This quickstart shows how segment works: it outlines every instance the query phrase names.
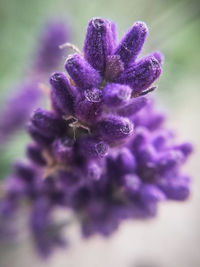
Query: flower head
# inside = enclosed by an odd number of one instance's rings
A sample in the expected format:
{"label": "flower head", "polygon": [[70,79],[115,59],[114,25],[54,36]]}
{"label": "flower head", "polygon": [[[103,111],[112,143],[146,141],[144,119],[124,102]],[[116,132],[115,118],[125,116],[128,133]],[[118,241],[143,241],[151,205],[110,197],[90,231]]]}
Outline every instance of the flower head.
{"label": "flower head", "polygon": [[[188,197],[190,189],[190,179],[181,173],[180,167],[184,164],[187,158],[192,151],[192,147],[189,143],[175,144],[173,136],[169,130],[165,128],[163,124],[165,117],[155,109],[153,101],[146,95],[154,89],[148,89],[161,73],[162,56],[158,51],[137,61],[137,57],[142,48],[148,32],[146,24],[142,22],[136,22],[125,35],[120,43],[116,45],[116,27],[113,22],[99,18],[94,18],[89,22],[84,44],[83,54],[74,54],[69,56],[64,64],[68,74],[55,72],[50,77],[51,95],[51,110],[36,109],[32,115],[28,127],[28,131],[35,142],[27,147],[27,155],[34,170],[34,179],[24,180],[22,170],[15,175],[17,181],[22,179],[25,186],[18,196],[22,195],[27,198],[31,198],[33,204],[32,217],[34,233],[39,240],[39,244],[45,245],[49,240],[40,233],[49,223],[50,217],[49,213],[58,205],[72,210],[79,220],[82,227],[83,235],[88,236],[98,233],[107,236],[114,232],[123,220],[135,218],[149,218],[156,215],[157,206],[158,202],[170,199],[183,200]],[[40,222],[40,212],[45,212],[44,219]],[[60,239],[54,238],[55,244]]]}

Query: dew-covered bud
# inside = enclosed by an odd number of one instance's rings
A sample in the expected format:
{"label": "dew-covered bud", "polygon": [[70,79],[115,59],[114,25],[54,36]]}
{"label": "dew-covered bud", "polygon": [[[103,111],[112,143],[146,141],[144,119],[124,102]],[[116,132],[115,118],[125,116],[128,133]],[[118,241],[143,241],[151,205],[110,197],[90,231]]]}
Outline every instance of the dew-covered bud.
{"label": "dew-covered bud", "polygon": [[159,63],[156,59],[156,58],[152,56],[148,56],[148,57],[143,58],[125,70],[115,81],[121,83],[130,85],[133,91],[133,94],[136,95],[142,92],[146,89],[160,76],[161,72],[161,67]]}
{"label": "dew-covered bud", "polygon": [[73,151],[74,145],[74,140],[66,137],[64,137],[55,140],[52,146],[53,154],[57,161],[65,163],[68,163],[72,161],[73,160],[74,150]]}
{"label": "dew-covered bud", "polygon": [[130,100],[132,91],[130,87],[126,85],[111,83],[109,84],[103,88],[103,100],[105,105],[111,108],[116,108],[125,105]]}
{"label": "dew-covered bud", "polygon": [[125,64],[126,65],[130,62],[135,60],[137,56],[141,50],[147,36],[148,30],[146,24],[143,22],[137,21],[139,22],[134,23],[133,25],[125,35],[116,49],[115,54],[115,55],[119,55],[121,59]]}
{"label": "dew-covered bud", "polygon": [[102,103],[96,101],[100,100],[99,95],[93,95],[87,92],[84,94],[87,96],[81,96],[77,97],[74,107],[75,111],[75,115],[77,119],[86,124],[89,125],[95,122],[101,117],[102,111]]}
{"label": "dew-covered bud", "polygon": [[51,90],[51,97],[52,105],[55,111],[62,115],[72,115],[73,113],[73,105],[75,97],[75,89],[70,85],[69,81],[64,73],[58,72],[52,74],[50,78]]}
{"label": "dew-covered bud", "polygon": [[98,121],[95,127],[96,133],[104,140],[110,143],[114,143],[116,141],[125,139],[133,134],[133,124],[129,119],[118,116],[113,115],[109,115],[99,120],[101,121]]}
{"label": "dew-covered bud", "polygon": [[84,55],[85,59],[89,62],[91,66],[97,70],[102,74],[104,73],[106,62],[107,56],[111,54],[113,50],[113,37],[114,39],[113,34],[114,28],[109,21],[104,19],[98,18],[92,18],[88,25],[83,51],[84,51]]}
{"label": "dew-covered bud", "polygon": [[119,153],[116,159],[116,164],[118,169],[121,174],[125,174],[134,172],[134,171],[136,167],[136,161],[134,156],[128,148],[123,148]]}
{"label": "dew-covered bud", "polygon": [[145,97],[139,97],[135,98],[131,99],[132,100],[128,102],[127,105],[124,106],[117,111],[118,114],[125,117],[131,117],[141,110],[148,102],[148,99]]}
{"label": "dew-covered bud", "polygon": [[109,147],[107,143],[103,141],[95,139],[96,138],[88,137],[83,137],[79,142],[79,148],[80,154],[84,156],[85,157],[93,159],[96,158],[102,158],[107,155]]}
{"label": "dew-covered bud", "polygon": [[36,144],[30,144],[27,146],[26,153],[27,157],[33,162],[37,164],[42,166],[46,165],[46,161],[43,156],[42,153],[42,148]]}
{"label": "dew-covered bud", "polygon": [[79,54],[75,54],[68,57],[65,63],[65,67],[67,71],[78,88],[79,90],[83,91],[84,89],[88,89],[94,87],[98,87],[101,81],[101,77],[99,73],[81,56]]}

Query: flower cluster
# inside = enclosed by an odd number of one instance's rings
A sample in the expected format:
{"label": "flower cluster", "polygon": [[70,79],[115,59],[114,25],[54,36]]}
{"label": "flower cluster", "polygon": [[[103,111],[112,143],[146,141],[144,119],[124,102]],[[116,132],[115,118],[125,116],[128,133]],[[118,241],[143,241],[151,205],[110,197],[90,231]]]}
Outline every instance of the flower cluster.
{"label": "flower cluster", "polygon": [[27,129],[34,142],[28,145],[27,150],[28,163],[18,163],[7,186],[6,196],[1,213],[10,215],[22,196],[30,200],[32,207],[30,225],[40,250],[46,255],[57,245],[63,245],[63,239],[58,230],[53,224],[51,215],[53,210],[60,206],[72,210],[79,220],[83,235],[87,237],[96,233],[107,236],[114,232],[125,218],[149,218],[156,215],[158,201],[163,201],[168,199],[183,200],[189,196],[190,179],[181,173],[180,166],[184,164],[192,149],[191,143],[174,144],[174,134],[163,126],[165,116],[154,108],[154,101],[146,95],[156,88],[150,86],[160,76],[163,60],[162,54],[158,52],[153,53],[141,59],[137,58],[147,36],[148,30],[146,24],[142,22],[135,22],[118,45],[116,39],[116,27],[114,23],[100,18],[92,18],[88,25],[82,54],[77,52],[66,59],[65,68],[68,74],[56,72],[50,76],[50,88],[51,107],[49,111],[38,107],[31,116]]}

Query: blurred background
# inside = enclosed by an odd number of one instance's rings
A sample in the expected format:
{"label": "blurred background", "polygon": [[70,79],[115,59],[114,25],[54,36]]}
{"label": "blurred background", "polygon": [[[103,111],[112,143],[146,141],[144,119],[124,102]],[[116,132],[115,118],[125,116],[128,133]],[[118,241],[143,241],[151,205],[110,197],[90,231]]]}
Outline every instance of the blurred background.
{"label": "blurred background", "polygon": [[[178,141],[191,140],[195,147],[195,152],[186,167],[186,171],[192,174],[193,178],[192,195],[186,203],[171,203],[161,204],[158,217],[149,222],[129,222],[122,225],[117,233],[110,239],[94,238],[86,242],[80,239],[76,224],[70,230],[72,245],[68,250],[58,252],[46,262],[41,262],[34,254],[28,241],[23,242],[23,245],[15,247],[0,247],[0,267],[19,267],[43,266],[94,267],[98,266],[133,267],[200,267],[200,255],[199,251],[200,243],[200,211],[199,207],[200,201],[200,169],[199,165],[200,155],[199,151],[200,145],[199,105],[200,93],[199,87],[200,81],[200,0],[194,0],[108,0],[36,0],[32,1],[26,0],[0,0],[0,110],[11,95],[15,93],[16,87],[27,73],[26,69],[30,68],[40,32],[45,22],[51,18],[63,18],[68,23],[71,34],[71,40],[81,50],[88,21],[95,16],[107,18],[116,22],[118,26],[118,40],[136,19],[145,21],[149,27],[149,35],[143,50],[143,55],[159,49],[165,56],[164,71],[158,83],[158,89],[156,93],[158,107],[168,113],[168,126],[177,130]],[[12,161],[24,156],[24,148],[29,138],[22,129],[0,148],[0,178],[4,179],[9,172]]]}

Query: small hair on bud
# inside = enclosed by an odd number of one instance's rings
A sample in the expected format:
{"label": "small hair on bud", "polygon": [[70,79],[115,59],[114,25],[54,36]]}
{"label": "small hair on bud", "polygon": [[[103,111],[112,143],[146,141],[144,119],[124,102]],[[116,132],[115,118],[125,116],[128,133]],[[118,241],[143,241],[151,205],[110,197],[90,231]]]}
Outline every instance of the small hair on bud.
{"label": "small hair on bud", "polygon": [[140,93],[139,92],[139,96],[143,96],[149,94],[147,93],[153,92],[156,88],[157,90],[157,86],[154,86],[150,88]]}

